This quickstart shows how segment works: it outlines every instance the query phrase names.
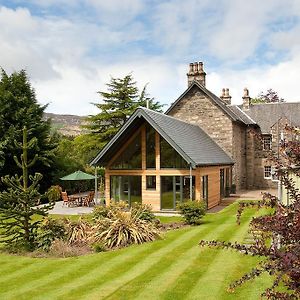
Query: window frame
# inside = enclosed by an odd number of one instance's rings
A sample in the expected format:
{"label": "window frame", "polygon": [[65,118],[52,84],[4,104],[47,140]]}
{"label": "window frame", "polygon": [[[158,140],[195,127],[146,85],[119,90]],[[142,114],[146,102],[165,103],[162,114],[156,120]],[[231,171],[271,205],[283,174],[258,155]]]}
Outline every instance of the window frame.
{"label": "window frame", "polygon": [[[272,179],[272,166],[267,165],[265,166],[264,167],[264,179]],[[266,168],[270,168],[270,170],[268,171],[266,171]],[[269,175],[271,176],[266,176],[267,173],[271,174]]]}
{"label": "window frame", "polygon": [[268,151],[272,150],[272,135],[270,134],[266,134],[261,138],[263,138],[262,143],[263,149],[264,151]]}

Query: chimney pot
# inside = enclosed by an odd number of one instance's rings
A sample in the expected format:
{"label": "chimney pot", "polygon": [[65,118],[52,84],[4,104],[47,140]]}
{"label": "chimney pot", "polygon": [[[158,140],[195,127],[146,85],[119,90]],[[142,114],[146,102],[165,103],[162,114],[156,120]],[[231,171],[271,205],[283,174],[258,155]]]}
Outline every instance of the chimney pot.
{"label": "chimney pot", "polygon": [[189,86],[195,81],[199,83],[204,86],[205,86],[205,80],[206,74],[203,69],[203,64],[204,63],[200,62],[189,63],[189,72],[187,73],[188,81],[188,86]]}
{"label": "chimney pot", "polygon": [[251,104],[251,99],[249,95],[249,90],[246,88],[244,88],[244,94],[242,98],[243,100],[243,104],[242,106],[243,110],[248,110],[250,108]]}
{"label": "chimney pot", "polygon": [[229,88],[223,88],[222,91],[221,100],[225,103],[223,104],[230,105],[231,103],[231,98],[232,98],[229,93]]}

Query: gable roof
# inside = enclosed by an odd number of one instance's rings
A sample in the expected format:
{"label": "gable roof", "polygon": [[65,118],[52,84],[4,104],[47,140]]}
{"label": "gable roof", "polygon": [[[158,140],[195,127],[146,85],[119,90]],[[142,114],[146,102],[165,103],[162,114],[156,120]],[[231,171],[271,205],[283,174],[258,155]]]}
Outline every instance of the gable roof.
{"label": "gable roof", "polygon": [[286,103],[268,103],[251,105],[245,113],[259,125],[261,129],[262,133],[269,133],[272,126],[281,118],[285,118],[290,121],[290,125],[296,126],[300,126],[300,102],[292,102]]}
{"label": "gable roof", "polygon": [[140,107],[134,113],[108,144],[102,150],[91,163],[92,165],[101,163],[104,165],[110,160],[112,152],[116,152],[120,144],[127,139],[131,135],[133,130],[140,126],[145,120],[172,146],[193,168],[197,166],[220,165],[226,165],[233,164],[232,159],[226,154],[222,148],[218,145],[199,127],[182,121],[164,114]]}
{"label": "gable roof", "polygon": [[205,87],[196,81],[193,81],[192,83],[184,93],[173,103],[171,105],[165,113],[166,114],[168,114],[191,89],[196,86],[198,88],[214,102],[216,106],[218,106],[231,120],[240,122],[245,124],[243,118],[228,106],[218,97],[210,91]]}

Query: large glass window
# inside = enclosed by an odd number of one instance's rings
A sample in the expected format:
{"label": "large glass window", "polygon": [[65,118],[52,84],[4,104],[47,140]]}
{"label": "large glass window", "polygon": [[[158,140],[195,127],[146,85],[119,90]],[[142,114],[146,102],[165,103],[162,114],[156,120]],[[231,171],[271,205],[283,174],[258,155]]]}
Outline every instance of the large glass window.
{"label": "large glass window", "polygon": [[141,178],[141,176],[110,176],[110,195],[111,199],[117,201],[117,202],[121,200],[126,202],[130,205],[137,202],[137,203],[141,203],[142,201]]}
{"label": "large glass window", "polygon": [[141,149],[141,134],[138,134],[136,138],[131,142],[117,158],[110,168],[111,169],[140,169],[142,168]]}
{"label": "large glass window", "polygon": [[146,168],[155,168],[156,166],[156,162],[155,143],[155,130],[148,124],[147,123],[146,130]]}
{"label": "large glass window", "polygon": [[160,139],[160,164],[161,168],[169,168],[184,169],[189,168],[188,164],[178,153],[172,146],[171,147],[167,141],[165,141],[161,136]]}
{"label": "large glass window", "polygon": [[[176,209],[176,206],[180,203],[190,200],[190,176],[161,176],[161,209]],[[195,200],[195,178],[196,177],[192,176],[192,200]]]}

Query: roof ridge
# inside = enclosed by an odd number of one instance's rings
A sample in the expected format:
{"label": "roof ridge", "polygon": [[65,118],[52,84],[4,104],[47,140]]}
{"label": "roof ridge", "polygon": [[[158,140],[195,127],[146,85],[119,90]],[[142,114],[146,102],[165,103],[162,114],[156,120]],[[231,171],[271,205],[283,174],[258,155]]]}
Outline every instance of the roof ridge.
{"label": "roof ridge", "polygon": [[190,123],[174,117],[172,116],[166,115],[165,113],[161,113],[156,111],[153,111],[153,110],[142,107],[138,107],[138,109],[140,108],[144,110],[151,111],[149,112],[154,113],[162,115],[165,117],[175,120],[175,121],[183,123],[188,125],[193,126],[199,127],[198,125]]}
{"label": "roof ridge", "polygon": [[236,108],[243,113],[246,117],[250,119],[252,123],[253,122],[254,124],[258,124],[247,114],[246,115],[246,111],[245,113],[238,105],[235,105]]}

